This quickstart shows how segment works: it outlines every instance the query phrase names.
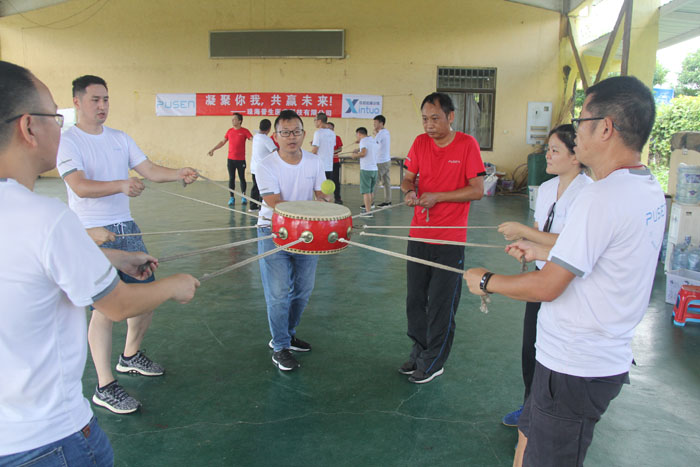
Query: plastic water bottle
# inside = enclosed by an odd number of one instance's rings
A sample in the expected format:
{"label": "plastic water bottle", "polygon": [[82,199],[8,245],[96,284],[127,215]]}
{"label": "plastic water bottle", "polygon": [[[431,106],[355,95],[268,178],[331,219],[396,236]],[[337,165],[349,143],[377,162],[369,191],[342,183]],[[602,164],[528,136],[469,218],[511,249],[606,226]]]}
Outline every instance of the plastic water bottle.
{"label": "plastic water bottle", "polygon": [[700,247],[693,249],[688,253],[688,269],[694,271],[700,272]]}
{"label": "plastic water bottle", "polygon": [[687,236],[684,243],[678,244],[674,246],[674,249],[671,264],[671,270],[688,269],[688,250],[690,243],[690,238],[691,237]]}

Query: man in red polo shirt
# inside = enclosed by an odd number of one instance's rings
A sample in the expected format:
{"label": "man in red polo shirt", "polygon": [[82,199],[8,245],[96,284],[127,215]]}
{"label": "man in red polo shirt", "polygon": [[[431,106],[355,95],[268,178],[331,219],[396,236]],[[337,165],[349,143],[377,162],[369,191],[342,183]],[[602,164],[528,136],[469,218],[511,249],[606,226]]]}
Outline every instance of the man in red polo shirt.
{"label": "man in red polo shirt", "polygon": [[[423,100],[421,107],[423,125],[425,132],[416,138],[407,156],[405,164],[406,170],[401,186],[407,206],[415,206],[411,226],[466,226],[471,201],[480,199],[483,195],[483,177],[485,173],[478,142],[471,136],[452,130],[451,125],[454,120],[454,106],[449,96],[443,93],[432,93]],[[461,293],[461,275],[413,262],[407,262],[407,308],[408,335],[414,342],[409,359],[399,369],[400,373],[410,375],[409,381],[413,383],[427,383],[443,373],[443,366],[450,352],[455,330],[455,317]],[[413,241],[408,242],[407,255],[464,270],[464,246]],[[466,229],[433,229],[411,229],[409,237],[458,242],[466,242]]]}
{"label": "man in red polo shirt", "polygon": [[[246,166],[245,151],[246,140],[252,140],[252,135],[248,129],[242,127],[243,116],[239,113],[234,113],[232,119],[233,127],[228,130],[225,136],[213,149],[208,152],[208,156],[213,156],[214,151],[222,147],[228,141],[229,145],[228,160],[227,165],[229,176],[229,189],[235,190],[235,177],[237,171],[241,187],[241,192],[245,193],[247,185],[245,178],[245,170]],[[236,202],[232,193],[227,205],[231,206]],[[247,202],[245,197],[242,197],[241,204],[245,205]]]}

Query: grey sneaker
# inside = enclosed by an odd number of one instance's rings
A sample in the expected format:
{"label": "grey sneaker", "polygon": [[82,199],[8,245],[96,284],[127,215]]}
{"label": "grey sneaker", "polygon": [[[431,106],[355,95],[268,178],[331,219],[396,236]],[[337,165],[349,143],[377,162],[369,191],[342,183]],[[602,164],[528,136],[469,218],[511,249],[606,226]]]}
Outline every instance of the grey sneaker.
{"label": "grey sneaker", "polygon": [[129,395],[115,380],[107,385],[101,391],[99,387],[96,387],[92,400],[94,404],[101,406],[117,414],[127,414],[135,412],[140,407],[140,402]]}
{"label": "grey sneaker", "polygon": [[142,351],[138,351],[135,355],[128,359],[124,358],[123,354],[120,355],[116,370],[121,373],[140,374],[146,376],[159,376],[164,374],[165,370],[162,366],[154,362],[145,355]]}
{"label": "grey sneaker", "polygon": [[415,362],[410,360],[407,360],[398,370],[398,372],[404,375],[413,375],[417,367]]}

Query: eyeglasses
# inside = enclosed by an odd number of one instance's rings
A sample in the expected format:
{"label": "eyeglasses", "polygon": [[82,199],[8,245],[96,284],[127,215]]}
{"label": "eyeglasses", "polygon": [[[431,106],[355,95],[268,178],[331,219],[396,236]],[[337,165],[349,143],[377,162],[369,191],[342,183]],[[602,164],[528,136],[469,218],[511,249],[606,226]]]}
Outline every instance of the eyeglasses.
{"label": "eyeglasses", "polygon": [[286,130],[276,131],[276,135],[277,134],[282,137],[286,138],[291,136],[292,135],[296,136],[300,136],[304,133],[304,129],[296,129],[294,130]]}
{"label": "eyeglasses", "polygon": [[49,117],[53,117],[61,129],[64,123],[64,116],[60,114],[35,113],[24,113],[26,114],[21,114],[10,118],[5,120],[4,123],[9,123],[20,118],[25,115]]}
{"label": "eyeglasses", "polygon": [[606,117],[592,117],[588,118],[575,118],[571,120],[571,123],[574,128],[575,131],[578,131],[581,122],[586,121],[591,121],[602,120]]}
{"label": "eyeglasses", "polygon": [[[607,117],[590,117],[588,118],[575,118],[571,120],[571,123],[573,127],[575,132],[578,132],[579,127],[581,122],[588,121],[604,120]],[[614,128],[618,131],[622,131],[618,125],[613,121],[612,123]]]}

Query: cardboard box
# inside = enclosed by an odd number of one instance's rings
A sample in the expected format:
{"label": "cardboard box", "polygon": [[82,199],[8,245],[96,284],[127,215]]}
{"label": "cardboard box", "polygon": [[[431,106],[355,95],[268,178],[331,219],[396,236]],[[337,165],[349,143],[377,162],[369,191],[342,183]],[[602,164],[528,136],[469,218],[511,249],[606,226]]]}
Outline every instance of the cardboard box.
{"label": "cardboard box", "polygon": [[700,272],[692,271],[685,269],[668,271],[666,277],[666,295],[665,299],[666,303],[675,305],[676,299],[682,285],[700,285]]}

